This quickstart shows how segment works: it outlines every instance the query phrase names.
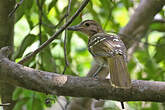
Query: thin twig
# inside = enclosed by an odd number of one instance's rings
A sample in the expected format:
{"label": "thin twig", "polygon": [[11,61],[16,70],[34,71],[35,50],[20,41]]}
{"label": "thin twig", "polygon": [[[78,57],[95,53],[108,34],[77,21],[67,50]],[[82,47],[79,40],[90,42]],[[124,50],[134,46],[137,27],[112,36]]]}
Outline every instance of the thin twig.
{"label": "thin twig", "polygon": [[[43,4],[42,4],[41,0],[36,0],[39,12],[39,16],[38,18],[39,20],[39,21],[38,25],[39,23],[38,29],[39,27],[39,35],[38,33],[39,39],[39,45],[42,45],[42,41],[43,43],[42,38],[42,12],[43,14],[42,8]],[[42,60],[41,61],[42,63]],[[37,60],[37,62],[38,62],[38,61]]]}
{"label": "thin twig", "polygon": [[15,8],[9,13],[8,17],[11,17],[16,11],[23,2],[25,0],[20,0],[20,2],[16,3]]}
{"label": "thin twig", "polygon": [[[65,14],[65,16],[64,14],[60,20],[57,25],[47,24],[43,22],[42,23],[43,25],[48,27],[49,28],[53,28],[54,29],[58,27],[59,25],[60,27],[60,25],[67,16],[67,14]],[[44,15],[43,13],[41,14]],[[44,17],[46,16],[42,16]]]}
{"label": "thin twig", "polygon": [[64,19],[65,21],[65,18],[69,15],[65,14],[60,20],[58,24],[57,23],[56,27],[60,25],[63,21]]}
{"label": "thin twig", "polygon": [[41,31],[42,25],[42,5],[39,0],[36,0],[38,6],[39,12],[39,36],[40,46],[42,42],[42,38],[41,40],[42,36],[42,29]]}
{"label": "thin twig", "polygon": [[20,64],[22,64],[30,59],[30,58],[34,56],[38,53],[45,47],[49,44],[55,39],[56,39],[57,36],[70,25],[73,21],[80,13],[85,7],[88,3],[90,1],[88,0],[84,0],[81,6],[80,7],[75,13],[68,21],[69,22],[67,22],[56,32],[52,35],[52,37],[45,42],[38,48],[30,54],[28,55],[18,62]]}
{"label": "thin twig", "polygon": [[69,2],[67,12],[68,17],[69,16],[71,7],[72,0],[68,0]]}
{"label": "thin twig", "polygon": [[[64,75],[65,73],[65,72],[68,66],[69,66],[69,62],[67,58],[67,49],[66,45],[67,41],[66,43],[67,39],[67,29],[65,29],[64,43],[64,52],[65,66],[63,72]],[[66,23],[68,21],[68,17],[70,13],[71,4],[72,0],[68,0],[69,2],[68,3],[67,12],[66,15],[67,13],[66,19]]]}

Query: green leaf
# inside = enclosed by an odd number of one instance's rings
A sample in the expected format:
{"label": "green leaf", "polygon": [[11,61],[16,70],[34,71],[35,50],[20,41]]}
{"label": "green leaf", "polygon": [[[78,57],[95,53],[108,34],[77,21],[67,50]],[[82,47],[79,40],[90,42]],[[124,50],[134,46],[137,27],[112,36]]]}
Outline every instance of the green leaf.
{"label": "green leaf", "polygon": [[[136,52],[136,56],[141,64],[142,65],[141,68],[142,66],[142,71],[141,76],[140,78],[139,76],[140,80],[141,78],[144,79],[148,80],[153,79],[151,80],[156,79],[154,80],[159,79],[160,79],[161,76],[159,75],[159,76],[158,78],[156,74],[157,74],[161,74],[162,72],[162,70],[159,66],[159,64],[157,64],[154,58],[150,56],[148,52],[146,51],[148,50],[141,50]],[[142,76],[144,76],[146,77],[142,77]]]}
{"label": "green leaf", "polygon": [[32,103],[32,110],[43,110],[43,105],[41,104],[43,104],[40,99],[37,98],[33,98]]}
{"label": "green leaf", "polygon": [[14,59],[18,58],[22,56],[26,48],[27,48],[31,45],[36,41],[36,35],[30,34],[28,34],[23,40],[18,50],[14,56]]}
{"label": "green leaf", "polygon": [[23,89],[21,88],[16,88],[16,90],[14,91],[12,99],[15,100],[19,99],[19,96],[23,93]]}
{"label": "green leaf", "polygon": [[128,8],[133,7],[133,1],[127,0],[121,0],[124,4],[127,9],[130,9]]}
{"label": "green leaf", "polygon": [[86,45],[88,41],[88,37],[85,35],[79,32],[75,33],[82,39],[86,42]]}
{"label": "green leaf", "polygon": [[156,48],[156,52],[154,56],[154,58],[155,58],[157,63],[161,62],[162,60],[165,64],[165,37],[161,37],[158,41],[156,45],[157,45]]}
{"label": "green leaf", "polygon": [[27,14],[26,12],[25,16],[31,30],[33,29],[34,24],[32,20],[31,21],[31,17],[29,13]]}
{"label": "green leaf", "polygon": [[48,6],[48,11],[49,11],[56,5],[57,1],[58,0],[52,0],[52,1]]}
{"label": "green leaf", "polygon": [[165,23],[153,23],[150,25],[150,29],[162,32],[165,32]]}
{"label": "green leaf", "polygon": [[132,72],[135,68],[136,67],[136,63],[135,60],[134,62],[132,58],[128,63],[128,69],[131,74]]}
{"label": "green leaf", "polygon": [[[48,45],[47,47],[42,50],[40,54],[41,58],[41,63],[44,70],[51,72],[55,72],[56,68],[56,65],[54,61],[53,57],[51,53],[50,48]],[[47,40],[47,36],[46,35],[42,35],[42,42],[43,42]]]}
{"label": "green leaf", "polygon": [[33,3],[33,0],[24,0],[22,4],[20,5],[16,11],[16,16],[15,21],[16,23],[19,19],[20,21],[20,19],[25,13],[25,11],[29,11],[32,7]]}
{"label": "green leaf", "polygon": [[146,79],[150,80],[148,79],[154,79],[155,75],[156,72],[157,74],[158,70],[157,65],[154,61],[154,60],[150,58],[147,60],[146,61],[144,70],[147,74],[147,75]]}
{"label": "green leaf", "polygon": [[[54,29],[51,28],[47,26],[42,27],[44,28],[44,31],[50,35],[53,35],[54,33]],[[43,19],[44,23],[48,25],[52,26],[56,27],[55,26],[47,17],[46,15]]]}
{"label": "green leaf", "polygon": [[140,63],[145,64],[147,62],[145,61],[149,59],[148,52],[147,54],[146,50],[139,50],[137,51],[136,51],[135,55],[138,59],[140,62]]}
{"label": "green leaf", "polygon": [[29,97],[25,97],[25,98],[20,99],[16,104],[13,110],[23,110],[24,105],[29,101],[27,100],[31,100],[30,99]]}

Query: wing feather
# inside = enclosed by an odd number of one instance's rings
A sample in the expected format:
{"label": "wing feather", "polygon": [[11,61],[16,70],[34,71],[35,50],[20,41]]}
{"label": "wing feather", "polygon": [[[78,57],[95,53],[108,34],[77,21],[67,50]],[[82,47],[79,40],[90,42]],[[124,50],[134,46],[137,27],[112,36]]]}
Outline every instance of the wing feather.
{"label": "wing feather", "polygon": [[92,54],[94,56],[108,57],[112,57],[116,49],[123,51],[124,55],[126,50],[124,44],[117,35],[111,35],[103,33],[99,33],[91,37],[88,43],[89,50]]}

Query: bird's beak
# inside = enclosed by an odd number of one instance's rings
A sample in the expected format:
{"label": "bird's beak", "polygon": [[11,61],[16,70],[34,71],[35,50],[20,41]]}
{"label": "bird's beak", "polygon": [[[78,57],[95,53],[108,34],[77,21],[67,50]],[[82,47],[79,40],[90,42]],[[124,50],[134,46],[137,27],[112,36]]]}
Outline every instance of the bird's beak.
{"label": "bird's beak", "polygon": [[80,23],[79,25],[71,26],[66,29],[70,30],[75,31],[80,31]]}

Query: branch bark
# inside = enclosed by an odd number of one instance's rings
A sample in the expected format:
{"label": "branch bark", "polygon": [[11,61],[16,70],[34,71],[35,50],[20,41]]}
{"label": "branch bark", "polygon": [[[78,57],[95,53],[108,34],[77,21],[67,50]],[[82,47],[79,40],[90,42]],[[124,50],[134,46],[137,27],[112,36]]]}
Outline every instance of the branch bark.
{"label": "branch bark", "polygon": [[147,101],[164,102],[165,100],[165,82],[153,81],[132,80],[132,87],[129,89],[113,88],[110,84],[109,80],[107,79],[98,79],[86,77],[78,77],[63,75],[58,74],[54,73],[37,70],[27,67],[24,66],[11,61],[7,58],[4,56],[10,53],[9,49],[6,47],[1,49],[0,54],[0,81],[7,82],[12,82],[13,85],[36,91],[46,93],[58,95],[68,96],[79,97],[89,97],[97,99],[104,99],[122,101]]}

